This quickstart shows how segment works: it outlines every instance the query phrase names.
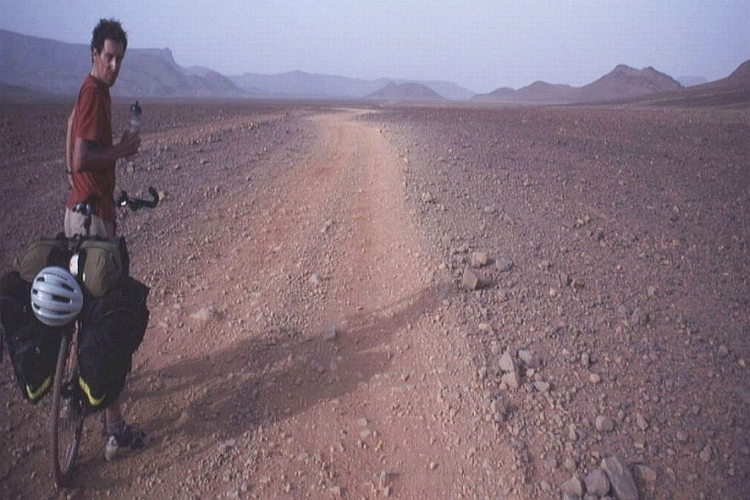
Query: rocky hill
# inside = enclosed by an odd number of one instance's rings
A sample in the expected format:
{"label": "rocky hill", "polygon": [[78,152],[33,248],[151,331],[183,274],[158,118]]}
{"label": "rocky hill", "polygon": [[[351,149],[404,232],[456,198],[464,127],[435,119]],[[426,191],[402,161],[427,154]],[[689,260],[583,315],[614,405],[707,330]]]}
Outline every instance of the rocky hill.
{"label": "rocky hill", "polygon": [[515,91],[507,88],[501,88],[488,94],[474,96],[473,100],[482,102],[541,103],[548,104],[589,103],[616,100],[661,92],[677,90],[683,87],[678,82],[669,76],[650,67],[640,70],[634,69],[624,65],[618,65],[613,71],[593,82],[582,87],[574,87],[567,85],[555,85],[539,81]]}
{"label": "rocky hill", "polygon": [[367,96],[366,99],[377,100],[402,101],[441,101],[445,99],[436,92],[425,85],[410,82],[398,84],[391,82],[383,88]]}
{"label": "rocky hill", "polygon": [[[0,46],[4,47],[0,55],[0,82],[8,85],[22,87],[33,91],[73,96],[77,92],[84,77],[90,70],[89,46],[85,44],[73,44],[19,34],[0,29]],[[248,95],[247,91],[241,89],[225,77],[213,71],[200,75],[191,73],[178,65],[169,49],[139,49],[131,48],[127,50],[126,59],[116,85],[112,90],[113,96],[187,97],[227,97]],[[0,95],[8,97],[4,91]]]}
{"label": "rocky hill", "polygon": [[727,77],[716,81],[681,89],[677,91],[653,94],[630,100],[628,102],[640,105],[695,107],[718,106],[727,108],[744,109],[750,108],[750,60],[743,63]]}
{"label": "rocky hill", "polygon": [[574,102],[601,102],[681,89],[682,85],[671,77],[650,67],[639,70],[634,69],[624,65],[618,65],[613,71],[593,82],[579,89],[574,98]]}

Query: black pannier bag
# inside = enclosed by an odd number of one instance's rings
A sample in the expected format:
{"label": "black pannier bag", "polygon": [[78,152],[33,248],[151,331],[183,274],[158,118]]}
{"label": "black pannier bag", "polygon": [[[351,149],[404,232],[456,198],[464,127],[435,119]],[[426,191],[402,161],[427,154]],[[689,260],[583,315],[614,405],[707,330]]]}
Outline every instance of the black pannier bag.
{"label": "black pannier bag", "polygon": [[43,324],[36,318],[30,306],[30,284],[25,281],[18,272],[11,272],[0,277],[0,330],[3,334],[18,383],[25,398],[33,403],[38,403],[51,387],[61,339],[66,329],[73,326],[51,327]]}
{"label": "black pannier bag", "polygon": [[91,409],[98,411],[106,408],[118,398],[124,387],[126,377],[131,368],[132,356],[142,342],[149,321],[149,312],[146,304],[149,288],[131,277],[125,277],[120,286],[100,297],[90,297],[81,314],[82,329],[79,335],[78,361],[79,367],[79,383],[84,395],[84,400]]}

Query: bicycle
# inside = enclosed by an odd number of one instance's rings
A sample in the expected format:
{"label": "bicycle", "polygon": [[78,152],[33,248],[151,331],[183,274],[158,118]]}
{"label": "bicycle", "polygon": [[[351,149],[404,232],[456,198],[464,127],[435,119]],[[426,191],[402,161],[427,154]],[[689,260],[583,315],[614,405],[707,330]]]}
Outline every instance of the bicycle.
{"label": "bicycle", "polygon": [[[78,359],[77,355],[78,339],[81,328],[80,320],[76,320],[63,334],[58,352],[52,390],[52,406],[50,426],[51,434],[52,473],[57,489],[64,487],[70,480],[80,446],[84,421],[88,414],[78,384]],[[89,236],[89,232],[93,207],[90,203],[82,202],[74,206],[74,211],[84,216],[84,234],[74,239],[76,243],[71,261],[71,273],[80,281],[78,262],[81,242]],[[144,208],[155,208],[159,201],[158,192],[151,186],[148,191],[153,200],[130,198],[124,190],[115,202],[118,207],[127,207],[134,211]]]}

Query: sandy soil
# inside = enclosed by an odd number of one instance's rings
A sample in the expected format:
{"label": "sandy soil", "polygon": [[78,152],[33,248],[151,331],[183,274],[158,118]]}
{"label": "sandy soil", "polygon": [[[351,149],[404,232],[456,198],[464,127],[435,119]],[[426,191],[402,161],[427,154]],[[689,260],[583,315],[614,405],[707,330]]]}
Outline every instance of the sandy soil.
{"label": "sandy soil", "polygon": [[[338,108],[316,104],[146,103],[142,153],[118,166],[119,187],[140,195],[152,184],[167,196],[161,206],[150,212],[122,213],[119,224],[132,252],[132,274],[151,286],[151,322],[129,381],[125,401],[127,418],[147,429],[154,441],[148,448],[113,464],[103,462],[99,419],[87,419],[83,448],[72,488],[56,493],[48,470],[48,400],[34,407],[22,401],[6,356],[0,368],[0,498],[138,499],[291,498],[571,498],[605,458],[619,456],[635,479],[639,498],[746,498],[750,490],[749,355],[750,120],[746,113],[711,109],[524,108]],[[61,153],[66,105],[0,107],[0,273],[13,269],[13,260],[33,238],[58,232],[67,190]],[[124,105],[117,105],[114,122],[125,124]],[[611,498],[628,497],[613,487]]]}

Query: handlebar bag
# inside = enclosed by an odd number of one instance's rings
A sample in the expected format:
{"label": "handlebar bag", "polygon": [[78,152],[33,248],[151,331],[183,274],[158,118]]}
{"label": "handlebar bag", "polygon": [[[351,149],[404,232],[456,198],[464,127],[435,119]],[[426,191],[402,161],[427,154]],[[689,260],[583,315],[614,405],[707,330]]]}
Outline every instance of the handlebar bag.
{"label": "handlebar bag", "polygon": [[30,284],[23,279],[18,272],[11,272],[0,277],[0,333],[4,336],[17,381],[24,397],[32,403],[37,403],[49,391],[54,375],[60,343],[64,330],[71,326],[51,327],[43,324],[36,318],[30,306]]}
{"label": "handlebar bag", "polygon": [[50,266],[57,266],[67,269],[71,255],[70,242],[61,234],[55,238],[43,238],[31,244],[19,260],[19,266],[20,276],[27,282],[31,283],[39,272],[44,268]]}
{"label": "handlebar bag", "polygon": [[99,298],[118,287],[122,281],[129,273],[129,255],[124,237],[101,238],[97,237],[84,239],[81,245],[81,255],[83,259],[83,265],[82,282],[87,292],[94,297]]}
{"label": "handlebar bag", "polygon": [[79,368],[79,382],[87,406],[96,411],[106,408],[119,397],[124,387],[126,376],[131,368],[132,356],[142,342],[149,321],[149,312],[146,304],[149,288],[131,277],[122,280],[121,285],[99,298],[90,298],[82,313],[82,328],[80,333],[78,354]]}

